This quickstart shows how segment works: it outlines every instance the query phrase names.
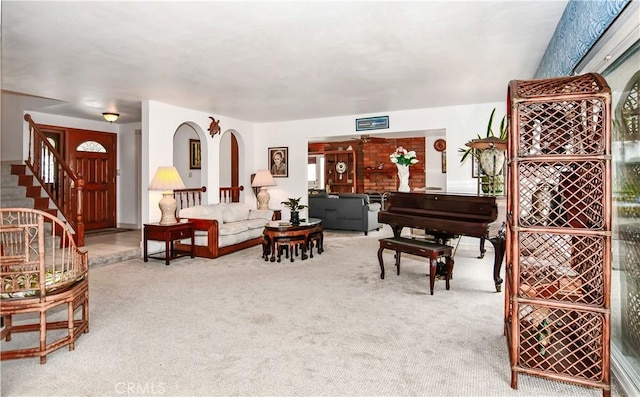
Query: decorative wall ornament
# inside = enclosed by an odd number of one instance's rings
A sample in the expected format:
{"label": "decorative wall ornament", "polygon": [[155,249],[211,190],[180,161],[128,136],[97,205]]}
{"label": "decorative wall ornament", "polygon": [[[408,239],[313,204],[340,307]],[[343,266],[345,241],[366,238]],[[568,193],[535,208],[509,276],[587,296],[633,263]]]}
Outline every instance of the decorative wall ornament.
{"label": "decorative wall ornament", "polygon": [[210,124],[210,126],[208,130],[209,131],[211,136],[213,137],[217,134],[221,132],[221,128],[219,124],[220,120],[218,120],[216,121],[214,117],[210,116],[209,118],[212,120]]}

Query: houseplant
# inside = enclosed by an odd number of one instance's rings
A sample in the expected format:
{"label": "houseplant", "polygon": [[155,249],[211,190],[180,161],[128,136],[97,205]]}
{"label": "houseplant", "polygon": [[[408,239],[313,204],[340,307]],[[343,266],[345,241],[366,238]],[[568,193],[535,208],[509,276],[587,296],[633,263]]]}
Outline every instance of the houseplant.
{"label": "houseplant", "polygon": [[299,211],[308,207],[306,206],[308,205],[300,204],[301,197],[297,198],[289,198],[285,201],[281,202],[281,204],[288,208],[289,208],[291,216],[290,217],[290,222],[295,225],[300,224]]}
{"label": "houseplant", "polygon": [[502,174],[502,170],[504,162],[504,152],[508,135],[506,116],[503,116],[498,130],[499,134],[494,133],[493,124],[496,108],[494,108],[491,113],[486,129],[486,133],[484,138],[478,133],[477,138],[466,144],[467,148],[459,148],[458,150],[462,155],[460,163],[464,163],[467,158],[471,155],[483,171],[479,176],[483,193],[501,194],[503,191],[504,179]]}
{"label": "houseplant", "polygon": [[[484,138],[497,138],[506,141],[508,137],[508,131],[506,121],[506,116],[503,116],[498,131],[500,135],[495,135],[493,128],[493,121],[496,110],[496,108],[494,108],[491,113],[488,123],[485,136]],[[465,162],[469,155],[471,155],[479,159],[482,150],[475,150],[471,147],[464,148],[459,148],[458,152],[462,154],[461,163]],[[484,139],[480,134],[476,134],[478,139]]]}

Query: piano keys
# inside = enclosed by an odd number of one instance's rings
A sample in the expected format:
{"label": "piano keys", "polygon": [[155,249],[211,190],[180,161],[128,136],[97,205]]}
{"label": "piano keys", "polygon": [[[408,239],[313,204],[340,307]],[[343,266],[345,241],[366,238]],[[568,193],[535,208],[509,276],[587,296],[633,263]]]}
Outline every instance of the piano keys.
{"label": "piano keys", "polygon": [[390,225],[396,238],[400,236],[404,227],[424,229],[426,233],[433,236],[441,244],[448,244],[448,240],[462,236],[467,236],[480,238],[481,258],[484,253],[484,243],[487,239],[494,246],[494,260],[493,277],[496,291],[500,293],[503,280],[500,276],[502,264],[506,247],[506,234],[504,218],[504,214],[499,214],[496,196],[480,196],[471,194],[429,193],[417,193],[389,192],[387,209],[378,213],[378,222]]}

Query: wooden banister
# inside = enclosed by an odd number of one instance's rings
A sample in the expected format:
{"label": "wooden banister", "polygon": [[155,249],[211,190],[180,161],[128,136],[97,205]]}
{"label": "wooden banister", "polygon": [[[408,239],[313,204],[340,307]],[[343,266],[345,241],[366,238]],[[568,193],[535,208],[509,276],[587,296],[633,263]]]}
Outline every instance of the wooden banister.
{"label": "wooden banister", "polygon": [[244,190],[244,186],[236,186],[232,187],[219,187],[219,199],[220,203],[239,202],[240,196],[240,192]]}
{"label": "wooden banister", "polygon": [[206,192],[207,190],[206,186],[203,186],[199,188],[194,188],[176,189],[173,191],[173,195],[176,200],[177,204],[176,213],[177,217],[181,209],[195,206],[202,205],[202,194]]}
{"label": "wooden banister", "polygon": [[84,238],[83,207],[82,203],[85,180],[71,169],[56,148],[52,145],[33,120],[29,114],[25,114],[24,119],[29,124],[29,148],[28,157],[25,162],[47,193],[74,231],[75,242],[79,246],[84,246]]}

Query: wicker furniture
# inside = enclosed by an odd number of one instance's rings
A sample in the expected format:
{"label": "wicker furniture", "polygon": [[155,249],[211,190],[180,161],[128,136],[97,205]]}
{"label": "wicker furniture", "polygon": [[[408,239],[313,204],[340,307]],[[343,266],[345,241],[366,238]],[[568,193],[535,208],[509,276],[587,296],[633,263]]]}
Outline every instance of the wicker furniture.
{"label": "wicker furniture", "polygon": [[[78,249],[70,231],[59,219],[45,212],[33,209],[19,208],[2,208],[0,213],[0,315],[4,322],[4,327],[0,333],[0,337],[5,345],[1,354],[1,360],[31,357],[40,357],[40,364],[46,363],[46,355],[66,345],[73,351],[77,339],[80,335],[89,331],[88,288],[88,254]],[[13,334],[18,332],[38,332],[39,336],[37,343],[29,344],[28,340],[19,341],[13,350],[8,346]],[[65,319],[61,321],[48,321],[47,314],[60,306],[66,307]],[[49,330],[65,330],[53,333],[53,340],[48,340]],[[14,317],[18,320],[14,326]]]}
{"label": "wicker furniture", "polygon": [[611,268],[611,139],[610,90],[603,78],[595,73],[578,76],[543,80],[513,81],[509,84],[508,94],[510,127],[508,151],[507,238],[507,286],[505,296],[505,333],[507,337],[512,371],[511,387],[517,389],[518,374],[525,373],[602,389],[605,396],[610,396],[610,290]]}
{"label": "wicker furniture", "polygon": [[[171,225],[162,225],[158,223],[148,224],[144,224],[143,241],[144,262],[147,262],[149,258],[164,260],[166,265],[170,265],[170,260],[189,255],[193,258],[195,257],[194,232],[195,232],[193,223],[187,222],[182,222]],[[152,255],[148,255],[148,240],[161,241],[165,242],[165,247],[164,256]],[[174,241],[191,238],[190,247],[186,250],[177,250],[174,246]]]}

